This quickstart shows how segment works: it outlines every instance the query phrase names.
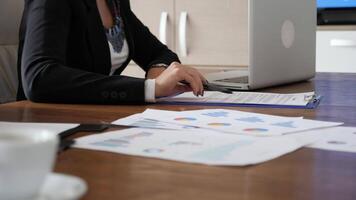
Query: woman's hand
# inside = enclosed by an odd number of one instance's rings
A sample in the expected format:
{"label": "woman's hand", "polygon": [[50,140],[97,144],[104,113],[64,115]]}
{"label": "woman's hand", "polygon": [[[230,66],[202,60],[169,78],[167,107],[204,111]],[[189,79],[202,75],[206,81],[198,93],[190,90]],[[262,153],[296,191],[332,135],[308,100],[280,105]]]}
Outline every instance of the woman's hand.
{"label": "woman's hand", "polygon": [[[174,62],[166,69],[156,78],[155,89],[155,97],[161,97],[168,96],[188,91],[193,91],[194,95],[199,96],[199,95],[203,96],[204,90],[203,84],[206,80],[196,69],[186,66],[184,66],[177,62]],[[182,84],[182,82],[190,84]]]}

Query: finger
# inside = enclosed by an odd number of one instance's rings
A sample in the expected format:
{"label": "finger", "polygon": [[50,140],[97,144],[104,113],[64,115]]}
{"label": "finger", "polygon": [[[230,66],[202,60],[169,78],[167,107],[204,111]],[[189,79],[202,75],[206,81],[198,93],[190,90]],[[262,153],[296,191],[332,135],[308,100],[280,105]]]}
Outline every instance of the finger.
{"label": "finger", "polygon": [[194,73],[198,74],[200,78],[204,85],[204,83],[207,83],[207,81],[205,77],[199,72],[200,71],[194,68],[190,68]]}
{"label": "finger", "polygon": [[207,80],[200,72],[199,75],[204,84],[207,84],[208,81]]}
{"label": "finger", "polygon": [[201,79],[203,83],[203,91],[202,96],[204,96],[204,94],[205,88],[204,90],[204,85],[208,84],[208,82],[206,78],[199,72],[198,72]]}
{"label": "finger", "polygon": [[189,83],[190,86],[193,91],[194,95],[197,96],[198,96],[199,91],[199,87],[193,77],[188,73],[184,73],[183,76],[183,80],[184,80]]}
{"label": "finger", "polygon": [[198,95],[202,95],[204,89],[203,84],[201,80],[199,75],[191,71],[192,72],[188,72],[188,74],[190,74],[193,78],[198,87]]}
{"label": "finger", "polygon": [[194,71],[190,73],[189,71],[192,71],[192,68],[186,66],[178,65],[172,65],[172,70],[174,70],[178,78],[177,82],[178,81],[183,81],[183,80],[188,83],[193,91],[194,95],[198,96],[201,92],[202,88],[202,85],[200,77],[198,77],[198,81],[196,76],[194,77],[193,75],[197,73],[194,73]]}
{"label": "finger", "polygon": [[193,69],[192,70],[188,70],[188,72],[194,79],[199,87],[199,95],[201,95],[202,97],[204,89],[203,82],[204,84],[203,80],[204,81],[201,77],[199,72],[197,70]]}
{"label": "finger", "polygon": [[191,67],[189,67],[190,70],[199,75],[200,78],[203,82],[204,84],[206,82],[206,78],[200,73],[200,71],[195,68]]}

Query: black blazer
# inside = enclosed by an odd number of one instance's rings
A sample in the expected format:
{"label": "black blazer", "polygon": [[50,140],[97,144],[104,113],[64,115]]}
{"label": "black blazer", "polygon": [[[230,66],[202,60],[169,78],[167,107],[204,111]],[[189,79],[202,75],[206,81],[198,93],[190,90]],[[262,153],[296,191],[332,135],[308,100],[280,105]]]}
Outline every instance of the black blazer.
{"label": "black blazer", "polygon": [[146,71],[154,64],[163,63],[168,65],[174,61],[179,61],[177,55],[171,51],[154,36],[149,31],[134,14],[130,8],[129,0],[120,0],[122,16],[125,28],[126,38],[130,48],[129,57],[120,69],[115,72],[113,76],[109,76],[111,65],[110,50],[95,0],[25,0],[25,8],[20,29],[20,36],[18,64],[19,81],[18,100],[27,99],[37,102],[73,103],[113,104],[126,103],[144,103],[144,79],[119,76],[132,58],[140,67]]}

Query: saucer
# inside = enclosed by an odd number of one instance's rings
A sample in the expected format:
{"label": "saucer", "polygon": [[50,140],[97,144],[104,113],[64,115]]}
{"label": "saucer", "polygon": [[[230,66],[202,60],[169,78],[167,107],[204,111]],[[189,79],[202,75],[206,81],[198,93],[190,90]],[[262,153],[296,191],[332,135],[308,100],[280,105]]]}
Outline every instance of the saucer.
{"label": "saucer", "polygon": [[46,178],[44,185],[43,185],[37,198],[33,199],[36,200],[77,200],[85,194],[87,190],[87,185],[84,180],[78,177],[62,174],[54,173],[50,173]]}

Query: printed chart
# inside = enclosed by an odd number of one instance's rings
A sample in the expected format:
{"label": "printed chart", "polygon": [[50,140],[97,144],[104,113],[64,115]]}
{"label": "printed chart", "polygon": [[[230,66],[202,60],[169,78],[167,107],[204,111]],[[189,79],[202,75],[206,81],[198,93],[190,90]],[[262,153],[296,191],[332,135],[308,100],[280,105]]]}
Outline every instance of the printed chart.
{"label": "printed chart", "polygon": [[354,127],[336,127],[332,128],[323,130],[323,137],[317,142],[311,145],[309,145],[309,147],[327,150],[340,151],[347,152],[356,153],[356,128]]}
{"label": "printed chart", "polygon": [[305,145],[311,141],[306,141],[300,142],[291,137],[276,137],[264,138],[248,136],[223,134],[213,131],[196,132],[186,131],[185,132],[173,130],[150,129],[136,128],[124,130],[92,135],[80,138],[76,140],[75,147],[80,148],[105,151],[130,155],[159,158],[163,159],[194,163],[213,165],[224,165],[241,166],[255,164],[270,160],[295,150]]}
{"label": "printed chart", "polygon": [[192,126],[233,134],[241,134],[259,136],[272,136],[281,135],[319,128],[331,127],[340,125],[343,123],[326,122],[313,120],[309,120],[298,117],[293,118],[291,117],[285,117],[238,111],[222,109],[212,109],[189,111],[175,112],[163,113],[159,110],[148,109],[140,115],[142,118],[160,121],[168,124],[184,126]]}

